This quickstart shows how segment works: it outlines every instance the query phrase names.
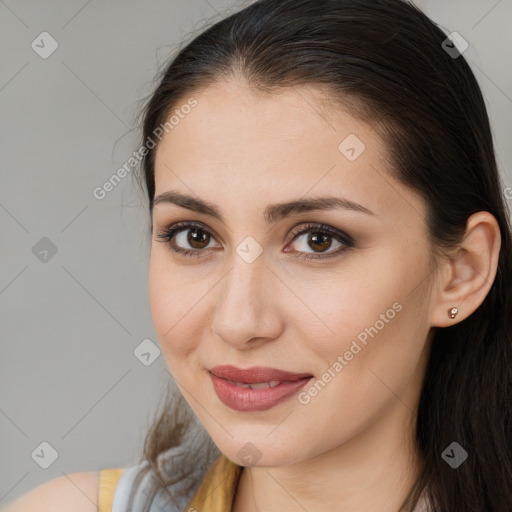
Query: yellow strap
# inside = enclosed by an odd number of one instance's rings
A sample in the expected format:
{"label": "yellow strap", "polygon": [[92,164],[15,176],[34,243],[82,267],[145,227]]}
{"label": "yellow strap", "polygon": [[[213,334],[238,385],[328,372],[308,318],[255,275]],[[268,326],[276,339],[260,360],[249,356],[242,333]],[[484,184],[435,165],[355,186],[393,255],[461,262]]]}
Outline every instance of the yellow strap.
{"label": "yellow strap", "polygon": [[221,453],[208,470],[194,495],[185,510],[189,512],[197,511],[208,512],[231,512],[234,498],[239,480],[243,467],[236,464]]}
{"label": "yellow strap", "polygon": [[112,506],[115,490],[118,482],[125,470],[125,468],[113,468],[111,469],[104,469],[100,470],[99,489],[99,500],[98,502],[99,512],[112,512]]}

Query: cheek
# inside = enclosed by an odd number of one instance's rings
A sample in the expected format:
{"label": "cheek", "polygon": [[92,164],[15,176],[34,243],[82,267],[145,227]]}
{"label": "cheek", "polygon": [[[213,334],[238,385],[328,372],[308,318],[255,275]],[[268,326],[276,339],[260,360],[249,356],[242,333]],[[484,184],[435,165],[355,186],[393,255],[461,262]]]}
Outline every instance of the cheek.
{"label": "cheek", "polygon": [[[306,274],[295,273],[293,281],[288,283],[302,302],[292,298],[287,315],[299,322],[294,325],[302,331],[297,336],[308,344],[308,350],[316,355],[320,366],[330,367],[339,356],[343,357],[354,370],[367,372],[370,365],[380,368],[393,368],[395,363],[402,367],[409,361],[414,367],[414,359],[418,357],[429,329],[427,314],[428,287],[429,261],[427,256],[417,253],[410,255],[411,249],[396,246],[351,258],[337,270],[328,273]],[[403,265],[404,260],[415,261],[416,265]],[[317,372],[324,369],[316,367]]]}
{"label": "cheek", "polygon": [[149,269],[149,298],[152,321],[156,332],[165,358],[168,363],[172,360],[176,351],[186,351],[187,347],[177,339],[176,333],[179,332],[180,325],[186,317],[187,309],[187,300],[178,300],[178,297],[184,298],[183,289],[186,283],[180,282],[179,273],[172,268],[157,249],[151,254]]}
{"label": "cheek", "polygon": [[193,267],[173,265],[169,260],[169,256],[161,249],[156,249],[151,253],[149,268],[149,298],[152,321],[164,356],[171,373],[179,372],[179,364],[190,359],[202,339],[204,330],[209,327],[205,321],[204,312],[209,300],[208,294],[209,288],[207,280],[199,278]]}

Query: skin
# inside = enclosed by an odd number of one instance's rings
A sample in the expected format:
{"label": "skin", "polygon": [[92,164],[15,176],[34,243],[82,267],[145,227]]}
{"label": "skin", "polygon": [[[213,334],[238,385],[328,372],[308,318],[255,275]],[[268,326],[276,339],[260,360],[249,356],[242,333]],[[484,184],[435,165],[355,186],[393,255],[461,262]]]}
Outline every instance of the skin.
{"label": "skin", "polygon": [[[437,257],[428,239],[423,198],[391,177],[385,144],[371,128],[331,103],[328,109],[322,90],[302,87],[267,95],[256,94],[243,82],[235,78],[209,86],[193,95],[199,103],[158,144],[155,165],[156,196],[172,189],[214,203],[222,214],[222,221],[167,202],[153,208],[153,235],[150,260],[150,302],[152,317],[165,360],[182,393],[220,450],[231,460],[244,466],[236,453],[249,442],[256,446],[260,458],[242,472],[232,511],[315,511],[319,510],[395,512],[406,497],[418,473],[420,461],[412,442],[416,412],[434,326],[443,327],[464,319],[480,305],[494,280],[500,243],[499,229],[493,216],[481,211],[470,219],[464,244],[445,258]],[[312,374],[318,380],[362,331],[374,325],[396,302],[402,309],[380,329],[324,388],[306,404],[293,397],[266,411],[237,412],[224,405],[215,393],[207,369],[224,363],[244,368],[259,365]],[[338,209],[297,213],[270,225],[262,215],[267,204],[331,195],[355,201],[374,213]],[[314,228],[292,239],[292,227],[321,222],[353,237],[355,246],[329,258],[307,261],[297,258],[301,254],[332,254],[344,245],[330,237],[331,246],[321,249],[307,241]],[[202,251],[198,258],[173,253],[168,242],[156,236],[166,227],[180,221],[202,222],[211,235],[202,246],[188,243],[186,229],[173,239],[183,249]],[[367,147],[355,161],[349,161],[337,146],[350,134],[355,134]],[[255,239],[264,251],[250,264],[238,255],[235,248],[248,237]],[[455,305],[461,310],[454,321],[446,311]]]}

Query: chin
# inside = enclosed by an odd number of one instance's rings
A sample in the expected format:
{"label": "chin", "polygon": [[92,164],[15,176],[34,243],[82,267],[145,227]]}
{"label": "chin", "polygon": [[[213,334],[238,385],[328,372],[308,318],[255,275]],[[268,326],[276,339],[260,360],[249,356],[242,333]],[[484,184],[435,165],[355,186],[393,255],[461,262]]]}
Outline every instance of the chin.
{"label": "chin", "polygon": [[238,441],[236,435],[228,440],[223,439],[223,442],[216,444],[220,451],[229,459],[236,464],[247,467],[274,467],[290,465],[299,462],[305,458],[306,454],[299,452],[299,446],[283,446],[280,439],[275,439],[271,441],[265,438],[266,434],[260,436],[259,435],[238,437]]}

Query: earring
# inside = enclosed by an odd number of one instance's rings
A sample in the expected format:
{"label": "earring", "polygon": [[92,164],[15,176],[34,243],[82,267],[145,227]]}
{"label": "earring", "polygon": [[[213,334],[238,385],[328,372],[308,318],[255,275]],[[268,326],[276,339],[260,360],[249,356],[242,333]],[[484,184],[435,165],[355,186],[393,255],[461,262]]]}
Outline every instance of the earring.
{"label": "earring", "polygon": [[455,307],[452,308],[448,310],[448,314],[450,318],[454,319],[458,313],[458,309]]}

